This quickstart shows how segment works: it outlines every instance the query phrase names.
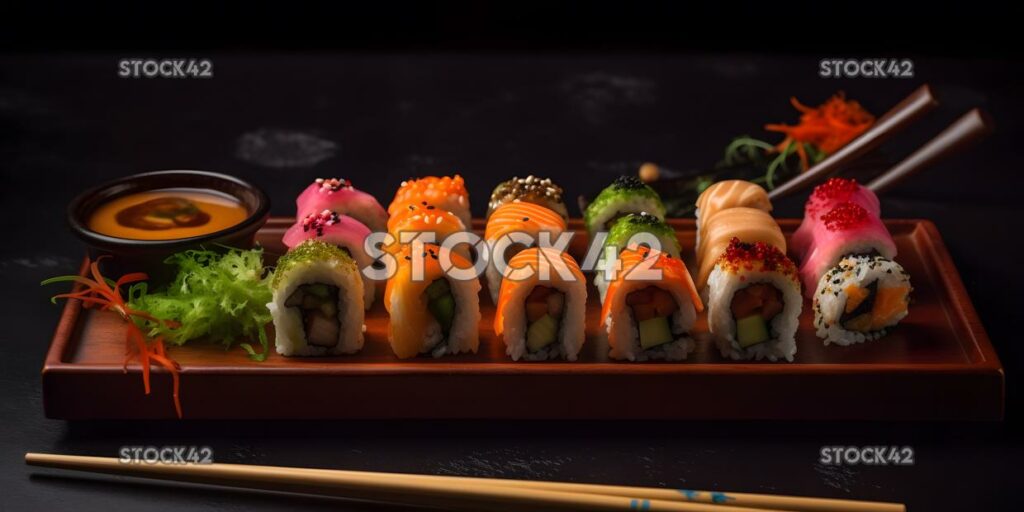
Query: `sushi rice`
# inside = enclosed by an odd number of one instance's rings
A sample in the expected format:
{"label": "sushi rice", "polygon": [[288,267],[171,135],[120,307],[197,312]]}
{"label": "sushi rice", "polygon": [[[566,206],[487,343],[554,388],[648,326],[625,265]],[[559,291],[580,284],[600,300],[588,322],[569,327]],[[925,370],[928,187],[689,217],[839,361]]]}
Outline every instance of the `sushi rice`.
{"label": "sushi rice", "polygon": [[[762,359],[792,361],[797,351],[795,336],[803,303],[799,280],[796,275],[794,265],[779,253],[780,263],[776,268],[765,268],[763,261],[749,260],[733,265],[726,262],[725,256],[716,264],[708,280],[707,291],[708,325],[711,335],[723,357],[735,360]],[[771,285],[782,294],[783,309],[771,319],[768,328],[768,340],[743,348],[737,338],[737,321],[732,310],[734,296],[742,289],[760,283]]]}
{"label": "sushi rice", "polygon": [[850,298],[846,290],[852,286],[863,288],[876,283],[877,289],[902,289],[898,293],[905,293],[901,299],[907,303],[912,289],[909,275],[898,263],[880,256],[847,256],[840,261],[838,265],[823,275],[814,293],[813,305],[815,333],[827,344],[833,343],[844,346],[880,338],[901,321],[909,312],[905,307],[894,315],[884,319],[880,328],[865,332],[845,329],[841,321]]}
{"label": "sushi rice", "polygon": [[[364,322],[363,283],[356,265],[350,256],[333,245],[314,240],[302,243],[280,259],[271,284],[273,300],[267,306],[271,314],[276,333],[275,348],[279,354],[287,356],[313,356],[351,354],[359,351],[364,343]],[[301,286],[323,284],[337,287],[338,292],[336,316],[339,328],[337,344],[331,347],[307,344],[307,335],[303,320],[303,314],[299,307],[285,306],[286,302]]]}

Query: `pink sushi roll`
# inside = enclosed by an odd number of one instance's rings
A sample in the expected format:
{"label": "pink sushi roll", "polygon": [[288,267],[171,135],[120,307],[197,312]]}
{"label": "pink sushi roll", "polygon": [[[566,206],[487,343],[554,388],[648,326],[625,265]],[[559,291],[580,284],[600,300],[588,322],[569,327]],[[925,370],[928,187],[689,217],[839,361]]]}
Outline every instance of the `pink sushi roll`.
{"label": "pink sushi roll", "polygon": [[859,205],[874,217],[880,217],[880,201],[874,192],[861,185],[855,179],[837,178],[831,178],[824,183],[816,187],[806,203],[803,221],[791,237],[790,246],[791,253],[799,259],[803,260],[811,248],[813,239],[812,232],[813,226],[819,222],[822,215],[830,211],[841,203],[850,202]]}
{"label": "pink sushi roll", "polygon": [[809,225],[811,242],[808,254],[804,257],[800,272],[804,285],[805,294],[812,296],[817,287],[821,276],[837,265],[842,258],[848,255],[870,255],[876,253],[886,259],[893,260],[898,252],[893,238],[878,216],[860,205],[852,202],[842,202],[824,214],[811,218]]}
{"label": "pink sushi roll", "polygon": [[387,226],[388,214],[376,199],[371,195],[354,188],[349,180],[332,178],[327,179],[319,178],[306,188],[299,196],[296,201],[298,219],[302,219],[311,214],[317,214],[325,210],[354,218],[374,232],[387,232]]}
{"label": "pink sushi roll", "polygon": [[375,298],[375,282],[366,276],[362,271],[373,264],[373,260],[365,250],[364,243],[366,238],[371,232],[367,226],[351,217],[327,210],[318,213],[310,214],[303,217],[287,230],[281,241],[290,249],[296,247],[304,241],[314,239],[334,245],[348,253],[356,263],[363,280],[364,308],[369,310]]}

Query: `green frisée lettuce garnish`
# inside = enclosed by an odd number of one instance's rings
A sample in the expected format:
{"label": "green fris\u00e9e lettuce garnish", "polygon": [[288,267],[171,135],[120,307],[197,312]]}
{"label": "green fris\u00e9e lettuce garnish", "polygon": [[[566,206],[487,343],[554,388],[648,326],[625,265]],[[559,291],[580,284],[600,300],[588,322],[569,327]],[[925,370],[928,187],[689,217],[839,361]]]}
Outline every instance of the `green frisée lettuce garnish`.
{"label": "green fris\u00e9e lettuce garnish", "polygon": [[240,339],[258,339],[262,348],[259,353],[248,343],[239,344],[253,361],[264,361],[269,353],[269,343],[265,328],[272,320],[266,305],[273,299],[269,285],[271,275],[263,263],[263,250],[259,248],[248,250],[229,248],[224,253],[207,250],[189,250],[172,255],[164,262],[178,267],[177,276],[165,290],[151,292],[146,283],[136,283],[128,290],[128,304],[134,309],[145,312],[161,321],[135,319],[153,337],[159,336],[176,345],[200,338],[230,346]]}

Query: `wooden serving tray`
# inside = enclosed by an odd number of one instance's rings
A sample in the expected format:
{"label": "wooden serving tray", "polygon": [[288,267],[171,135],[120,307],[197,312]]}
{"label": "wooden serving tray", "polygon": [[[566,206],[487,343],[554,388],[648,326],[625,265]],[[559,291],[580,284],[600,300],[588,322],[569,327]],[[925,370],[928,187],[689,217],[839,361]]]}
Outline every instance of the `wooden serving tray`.
{"label": "wooden serving tray", "polygon": [[[910,272],[915,289],[909,317],[884,339],[849,347],[825,346],[814,334],[809,304],[805,303],[797,336],[798,352],[794,363],[734,362],[722,359],[708,337],[703,318],[697,325],[698,350],[686,361],[630,363],[607,359],[607,344],[599,338],[597,292],[591,285],[587,316],[587,340],[577,362],[512,362],[492,329],[494,308],[483,287],[480,352],[437,359],[426,357],[398,361],[387,343],[388,317],[379,299],[367,316],[366,345],[358,355],[329,358],[287,358],[273,354],[264,363],[251,362],[242,351],[197,342],[171,349],[171,354],[181,365],[181,398],[185,419],[336,418],[673,419],[880,420],[997,420],[1003,418],[1004,374],[1000,363],[934,224],[925,220],[887,220],[899,250],[899,262]],[[174,418],[169,375],[159,369],[154,370],[152,395],[144,395],[138,363],[123,372],[124,326],[116,315],[82,309],[79,300],[66,303],[42,371],[45,414],[52,419]],[[275,217],[257,234],[270,255],[283,252],[280,238],[293,219]],[[685,253],[694,247],[694,223],[690,220],[673,220]],[[570,248],[580,259],[586,247],[586,235],[579,235]],[[793,232],[799,220],[779,220],[786,234]],[[583,232],[578,219],[569,228]]]}

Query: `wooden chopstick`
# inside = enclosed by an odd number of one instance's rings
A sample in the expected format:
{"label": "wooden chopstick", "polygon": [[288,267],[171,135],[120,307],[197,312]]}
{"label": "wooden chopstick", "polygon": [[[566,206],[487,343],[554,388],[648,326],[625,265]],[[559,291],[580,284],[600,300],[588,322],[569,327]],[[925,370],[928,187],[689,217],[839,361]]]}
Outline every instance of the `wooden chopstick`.
{"label": "wooden chopstick", "polygon": [[891,188],[901,181],[927,167],[953,154],[966,148],[991,133],[993,129],[993,124],[989,115],[980,109],[976,108],[963,115],[923,146],[911,154],[899,163],[875,178],[865,186],[879,194]]}
{"label": "wooden chopstick", "polygon": [[729,512],[754,510],[849,511],[895,512],[906,510],[902,504],[738,493],[729,493],[570,483],[386,473],[226,464],[176,465],[124,464],[112,458],[27,453],[25,462],[30,465],[226,486],[337,496],[349,498],[476,510],[517,510],[541,508],[553,510],[644,510]]}
{"label": "wooden chopstick", "polygon": [[916,90],[876,121],[872,127],[837,151],[806,171],[796,176],[770,191],[768,196],[773,200],[791,194],[814,184],[844,167],[878,146],[894,134],[902,130],[939,104],[931,92],[930,87],[926,84]]}

